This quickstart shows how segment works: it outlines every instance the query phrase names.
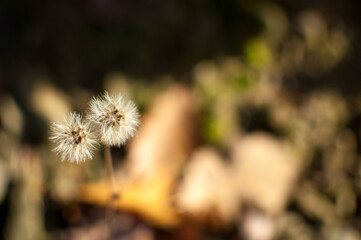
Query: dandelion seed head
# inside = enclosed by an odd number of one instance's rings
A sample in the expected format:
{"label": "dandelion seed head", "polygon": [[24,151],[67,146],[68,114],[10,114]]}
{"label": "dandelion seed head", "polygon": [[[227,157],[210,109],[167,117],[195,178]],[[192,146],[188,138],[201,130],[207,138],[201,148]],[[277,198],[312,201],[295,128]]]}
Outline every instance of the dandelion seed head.
{"label": "dandelion seed head", "polygon": [[71,162],[75,162],[77,163],[84,162],[88,159],[92,159],[93,155],[93,151],[95,150],[97,143],[94,134],[91,130],[89,124],[83,121],[81,115],[76,113],[71,113],[65,120],[63,123],[58,123],[52,122],[50,128],[50,135],[51,135],[49,139],[53,141],[55,145],[53,149],[61,158],[63,161],[67,160]]}
{"label": "dandelion seed head", "polygon": [[105,144],[112,146],[119,146],[125,143],[129,139],[134,136],[136,132],[139,125],[139,114],[136,105],[131,101],[125,100],[121,94],[114,96],[110,96],[106,91],[101,97],[97,98],[93,98],[90,103],[90,111],[88,115],[89,119],[96,128],[100,136],[101,141]]}

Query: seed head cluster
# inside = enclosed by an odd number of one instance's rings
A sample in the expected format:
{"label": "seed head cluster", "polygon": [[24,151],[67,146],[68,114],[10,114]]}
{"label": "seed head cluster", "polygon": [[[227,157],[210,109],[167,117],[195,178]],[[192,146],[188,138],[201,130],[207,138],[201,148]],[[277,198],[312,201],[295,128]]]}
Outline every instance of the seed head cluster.
{"label": "seed head cluster", "polygon": [[125,100],[120,94],[116,96],[110,96],[107,92],[104,95],[98,98],[93,98],[90,104],[90,111],[88,116],[90,121],[98,129],[98,133],[100,137],[102,143],[112,146],[119,146],[125,143],[129,139],[135,135],[137,128],[139,124],[139,114],[136,106],[133,102]]}
{"label": "seed head cluster", "polygon": [[51,135],[50,139],[55,143],[54,151],[61,157],[63,161],[67,160],[78,163],[86,161],[88,159],[92,159],[93,153],[96,147],[97,143],[95,136],[92,131],[89,124],[84,121],[83,120],[81,115],[76,113],[71,113],[65,120],[63,123],[52,123],[50,127]]}
{"label": "seed head cluster", "polygon": [[98,144],[98,137],[101,143],[111,146],[121,146],[128,140],[135,135],[137,128],[140,124],[138,111],[136,105],[131,101],[124,99],[122,95],[111,96],[106,92],[101,96],[90,101],[90,107],[87,118],[83,119],[81,115],[77,113],[72,113],[67,117],[63,123],[51,123],[50,130],[50,138],[55,144],[54,150],[63,160],[67,160],[78,163],[86,161],[88,159],[92,159],[94,150]]}

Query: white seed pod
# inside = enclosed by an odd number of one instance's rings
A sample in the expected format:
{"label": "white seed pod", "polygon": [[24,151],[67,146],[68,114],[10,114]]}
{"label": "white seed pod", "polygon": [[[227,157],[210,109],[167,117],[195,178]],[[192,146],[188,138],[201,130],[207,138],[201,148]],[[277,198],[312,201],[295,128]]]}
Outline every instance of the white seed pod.
{"label": "white seed pod", "polygon": [[107,145],[120,147],[120,145],[124,144],[127,140],[134,136],[138,127],[140,123],[139,118],[139,114],[136,105],[131,101],[125,100],[121,94],[114,96],[110,96],[106,91],[103,95],[98,98],[94,97],[90,103],[90,111],[88,115],[89,119],[97,130],[100,136],[101,142]]}
{"label": "white seed pod", "polygon": [[49,139],[53,141],[55,145],[53,149],[62,159],[63,161],[67,160],[71,162],[75,162],[77,163],[84,162],[88,159],[92,159],[94,150],[95,150],[97,143],[94,133],[92,132],[88,123],[83,121],[81,115],[77,113],[72,113],[65,119],[64,123],[58,123],[52,122],[50,126],[50,135]]}

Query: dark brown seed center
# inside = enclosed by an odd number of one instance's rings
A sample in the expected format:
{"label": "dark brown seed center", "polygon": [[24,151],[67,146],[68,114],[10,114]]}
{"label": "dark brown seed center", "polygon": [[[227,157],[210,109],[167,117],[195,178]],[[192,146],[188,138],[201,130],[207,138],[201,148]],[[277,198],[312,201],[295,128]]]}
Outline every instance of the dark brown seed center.
{"label": "dark brown seed center", "polygon": [[113,107],[113,109],[104,115],[104,119],[103,117],[102,122],[105,122],[108,127],[113,127],[119,124],[121,120],[125,118],[123,113],[122,113],[115,107]]}
{"label": "dark brown seed center", "polygon": [[111,115],[113,118],[114,119],[118,121],[119,121],[124,118],[124,114],[120,113],[118,109],[114,108],[112,112],[111,111]]}
{"label": "dark brown seed center", "polygon": [[73,144],[77,145],[80,144],[85,137],[86,136],[82,128],[77,128],[79,129],[73,130],[72,129],[71,134],[73,138]]}

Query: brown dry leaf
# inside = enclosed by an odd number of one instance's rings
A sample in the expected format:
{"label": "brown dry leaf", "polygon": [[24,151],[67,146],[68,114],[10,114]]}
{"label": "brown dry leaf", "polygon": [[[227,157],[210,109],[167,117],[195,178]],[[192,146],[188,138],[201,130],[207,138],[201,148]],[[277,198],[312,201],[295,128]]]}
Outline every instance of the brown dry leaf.
{"label": "brown dry leaf", "polygon": [[189,165],[187,166],[185,178],[181,184],[176,198],[179,208],[186,213],[201,221],[209,222],[215,226],[226,224],[226,225],[236,219],[236,218],[239,213],[239,200],[233,180],[229,168],[224,162],[221,156],[216,151],[211,148],[201,148],[192,155]]}
{"label": "brown dry leaf", "polygon": [[291,190],[299,173],[299,165],[294,157],[283,145],[280,141],[264,133],[256,133],[243,137],[234,145],[233,152],[233,158],[235,178],[238,180],[238,190],[240,197],[253,203],[265,211],[271,214],[279,214],[284,207],[288,199]]}
{"label": "brown dry leaf", "polygon": [[[154,224],[166,227],[171,227],[179,224],[179,218],[174,207],[172,205],[172,189],[183,165],[188,157],[194,143],[192,135],[195,116],[194,99],[191,91],[184,87],[177,86],[167,91],[156,99],[153,106],[143,119],[137,136],[130,145],[129,154],[126,165],[127,174],[122,179],[118,179],[117,185],[121,187],[121,195],[120,199],[114,202],[116,208],[135,212]],[[100,204],[106,206],[110,203],[111,189],[109,183],[104,180],[98,182],[87,184],[81,187],[79,199],[84,202]]]}
{"label": "brown dry leaf", "polygon": [[119,199],[112,202],[111,196],[112,196],[111,186],[108,181],[105,180],[83,185],[80,189],[80,200],[85,202],[92,203],[104,206],[112,205],[117,209],[129,211],[136,213],[148,221],[155,225],[166,227],[172,227],[178,225],[180,220],[175,208],[173,206],[171,200],[171,193],[172,185],[170,182],[168,177],[157,175],[157,176],[146,180],[148,181],[133,181],[129,179],[118,179],[117,185],[121,190],[121,194]]}
{"label": "brown dry leaf", "polygon": [[45,118],[50,121],[60,121],[72,111],[72,108],[69,100],[66,94],[61,91],[54,86],[48,83],[44,82],[38,82],[35,86],[31,93],[31,105],[36,112]]}
{"label": "brown dry leaf", "polygon": [[5,129],[16,136],[20,136],[21,132],[22,132],[23,122],[23,116],[21,111],[19,107],[14,100],[14,99],[9,96],[2,96],[0,100],[0,120],[3,127]]}
{"label": "brown dry leaf", "polygon": [[177,86],[170,89],[156,99],[148,114],[146,114],[142,120],[142,123],[137,136],[132,142],[130,146],[127,167],[132,176],[138,178],[143,178],[152,177],[160,172],[167,175],[171,178],[175,178],[186,160],[194,145],[193,131],[195,118],[195,103],[193,94],[188,88]]}

